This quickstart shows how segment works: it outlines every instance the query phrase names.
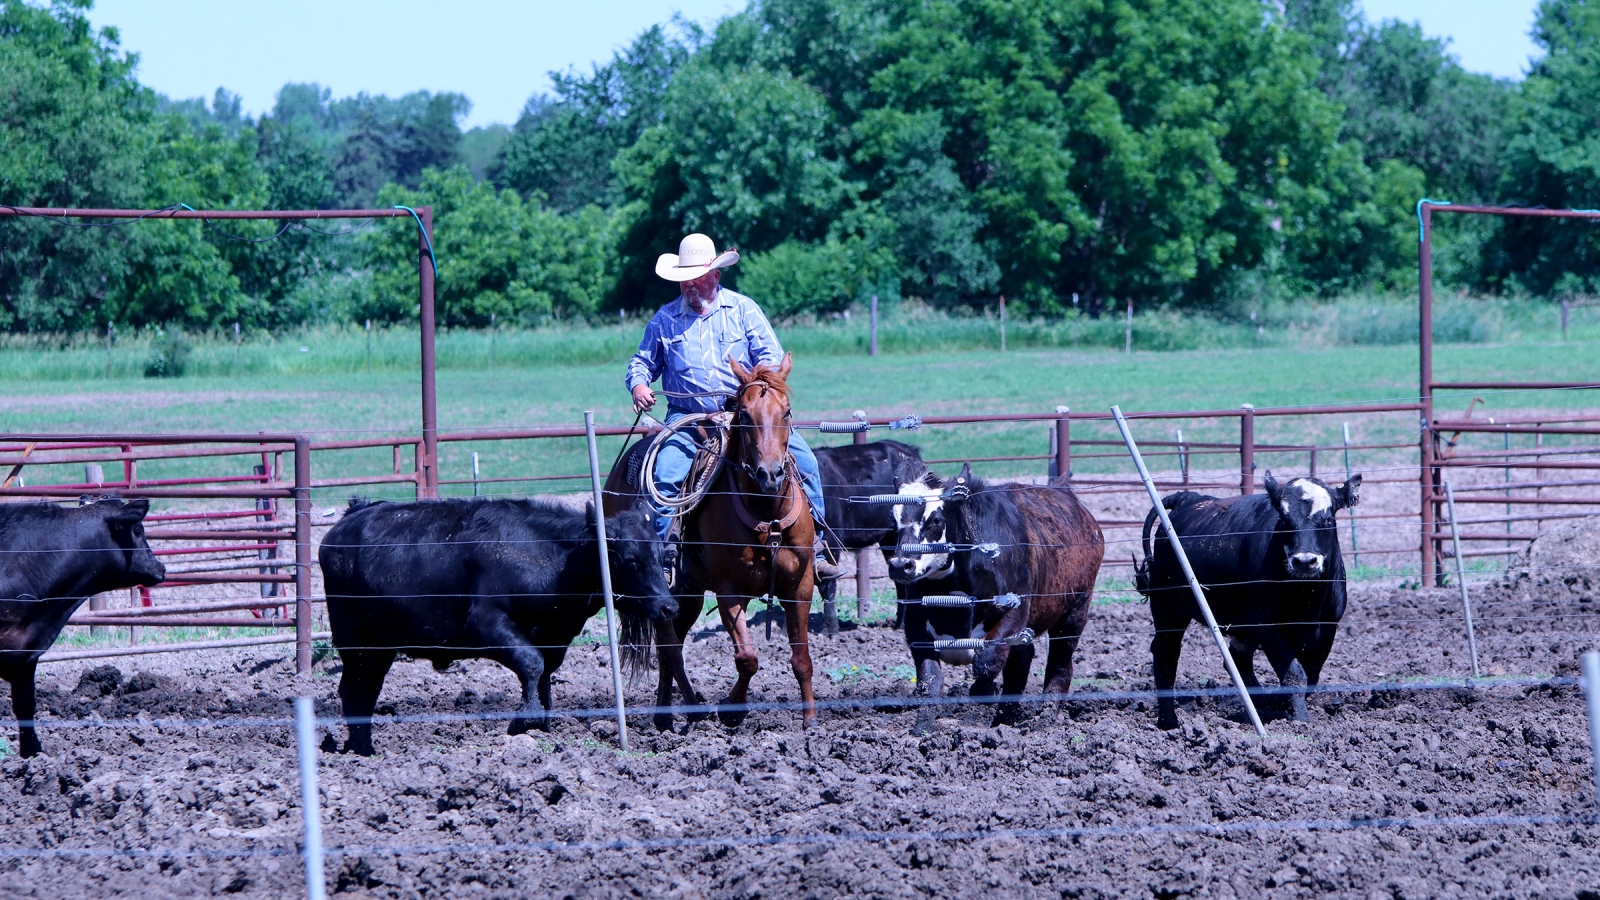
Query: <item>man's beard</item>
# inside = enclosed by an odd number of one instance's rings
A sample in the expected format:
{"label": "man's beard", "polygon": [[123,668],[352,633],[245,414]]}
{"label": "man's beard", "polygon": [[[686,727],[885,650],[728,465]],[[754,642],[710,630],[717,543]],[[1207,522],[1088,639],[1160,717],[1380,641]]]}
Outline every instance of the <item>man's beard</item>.
{"label": "man's beard", "polygon": [[691,308],[698,313],[702,313],[709,305],[712,292],[702,292],[696,288],[689,288],[684,291],[685,299]]}

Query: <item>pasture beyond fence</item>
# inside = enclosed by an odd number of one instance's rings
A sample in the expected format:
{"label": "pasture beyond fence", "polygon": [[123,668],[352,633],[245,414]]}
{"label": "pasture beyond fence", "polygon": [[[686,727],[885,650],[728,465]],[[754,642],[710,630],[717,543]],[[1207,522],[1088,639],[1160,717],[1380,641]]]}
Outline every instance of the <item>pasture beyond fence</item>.
{"label": "pasture beyond fence", "polygon": [[[130,646],[53,649],[45,661],[293,641],[300,672],[310,668],[321,600],[314,593],[314,527],[331,525],[338,506],[314,511],[314,501],[337,503],[355,492],[403,498],[437,495],[580,494],[589,488],[582,424],[437,434],[436,457],[421,434],[325,441],[294,434],[148,435],[5,435],[0,441],[0,498],[63,499],[104,492],[153,500],[148,535],[157,554],[171,562],[167,583],[123,600],[99,596],[69,624],[94,628],[130,627]],[[1526,546],[1544,524],[1594,515],[1600,499],[1600,413],[1556,412],[1490,417],[1468,409],[1430,422],[1419,443],[1412,435],[1422,403],[1397,403],[1127,413],[1160,490],[1187,489],[1226,494],[1258,491],[1266,470],[1343,480],[1350,472],[1364,474],[1363,490],[1380,501],[1352,510],[1340,523],[1355,572],[1407,573],[1440,585],[1458,544],[1461,559],[1506,558]],[[799,423],[826,443],[841,436],[860,443],[881,436],[917,440],[904,426],[1032,435],[1040,452],[928,461],[936,471],[972,461],[981,475],[1043,479],[1065,474],[1108,533],[1105,571],[1112,580],[1131,566],[1148,502],[1109,414],[1058,409],[1034,414],[887,417]],[[140,631],[161,628],[265,628],[276,634],[171,643],[139,643]],[[859,551],[856,562],[857,619],[866,618],[872,591],[872,551]],[[600,426],[602,461],[612,458],[624,436],[648,435],[650,430]],[[1421,504],[1404,503],[1405,485],[1429,484]],[[1446,515],[1447,483],[1460,517]],[[1549,386],[1497,396],[1536,397]],[[444,469],[471,472],[471,477],[439,478]],[[1474,389],[1474,385],[1436,385],[1442,389]]]}

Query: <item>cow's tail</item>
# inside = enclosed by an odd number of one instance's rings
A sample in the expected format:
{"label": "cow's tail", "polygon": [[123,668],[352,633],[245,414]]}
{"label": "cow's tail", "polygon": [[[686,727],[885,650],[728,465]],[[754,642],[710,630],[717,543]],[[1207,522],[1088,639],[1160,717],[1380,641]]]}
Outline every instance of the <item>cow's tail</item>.
{"label": "cow's tail", "polygon": [[1150,568],[1153,555],[1152,532],[1159,518],[1156,511],[1153,507],[1147,515],[1143,525],[1141,543],[1145,555],[1143,559],[1134,558],[1135,588],[1143,595],[1148,597],[1150,588]]}
{"label": "cow's tail", "polygon": [[631,684],[642,681],[656,666],[655,642],[655,624],[645,615],[620,613],[619,654],[623,670]]}

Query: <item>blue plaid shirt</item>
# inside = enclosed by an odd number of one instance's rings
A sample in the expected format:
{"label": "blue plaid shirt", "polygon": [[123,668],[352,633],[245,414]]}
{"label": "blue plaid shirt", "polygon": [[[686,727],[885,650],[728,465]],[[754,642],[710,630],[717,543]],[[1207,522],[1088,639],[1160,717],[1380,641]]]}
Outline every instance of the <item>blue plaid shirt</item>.
{"label": "blue plaid shirt", "polygon": [[[660,309],[648,323],[636,354],[630,359],[625,382],[630,392],[640,384],[648,385],[660,377],[664,391],[683,393],[736,389],[738,383],[727,361],[731,358],[750,368],[762,363],[777,366],[784,353],[765,315],[749,297],[721,288],[706,316],[698,316],[681,296]],[[668,398],[668,412],[714,412],[722,409],[723,397]]]}

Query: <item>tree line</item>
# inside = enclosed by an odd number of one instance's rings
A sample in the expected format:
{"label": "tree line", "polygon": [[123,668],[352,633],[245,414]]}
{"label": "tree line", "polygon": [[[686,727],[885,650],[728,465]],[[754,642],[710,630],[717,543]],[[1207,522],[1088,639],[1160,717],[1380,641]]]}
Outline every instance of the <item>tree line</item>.
{"label": "tree line", "polygon": [[[779,316],[832,313],[875,294],[959,310],[1005,294],[1014,314],[1099,313],[1127,301],[1237,315],[1273,299],[1413,290],[1416,274],[1416,203],[1419,198],[1557,207],[1600,206],[1593,124],[1600,94],[1600,2],[1542,0],[1533,36],[1543,52],[1520,83],[1469,72],[1414,24],[1366,21],[1348,0],[1152,0],[1137,5],[1075,0],[758,0],[707,30],[678,20],[652,28],[592,70],[552,73],[552,90],[532,96],[515,125],[461,131],[469,99],[451,92],[338,98],[316,84],[286,84],[269,113],[251,120],[225,89],[210,100],[169,100],[140,85],[113,28],[95,32],[84,15],[89,0],[62,0],[48,7],[3,0],[0,12],[0,202],[20,206],[275,208],[435,207],[441,321],[466,326],[606,315],[658,306],[672,292],[652,276],[653,260],[688,231],[704,231],[745,254],[731,281]],[[0,220],[0,329],[50,333],[154,325],[273,328],[318,321],[406,321],[415,315],[415,229],[385,219],[359,229],[184,221],[77,227],[36,219]],[[1544,296],[1593,293],[1600,278],[1600,248],[1586,224],[1453,218],[1437,230],[1440,281],[1476,291]]]}

